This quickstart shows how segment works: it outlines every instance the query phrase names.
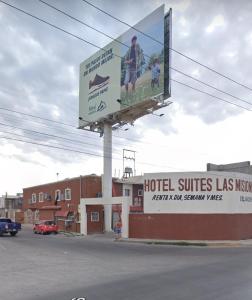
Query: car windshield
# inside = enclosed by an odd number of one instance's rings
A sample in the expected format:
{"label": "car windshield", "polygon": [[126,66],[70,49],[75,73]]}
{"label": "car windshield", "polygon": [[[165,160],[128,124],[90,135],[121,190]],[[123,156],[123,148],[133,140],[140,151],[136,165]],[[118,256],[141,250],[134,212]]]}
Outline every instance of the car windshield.
{"label": "car windshield", "polygon": [[4,218],[0,218],[0,222],[7,223],[11,223],[11,219]]}
{"label": "car windshield", "polygon": [[47,225],[55,225],[55,222],[53,221],[45,221],[44,224]]}

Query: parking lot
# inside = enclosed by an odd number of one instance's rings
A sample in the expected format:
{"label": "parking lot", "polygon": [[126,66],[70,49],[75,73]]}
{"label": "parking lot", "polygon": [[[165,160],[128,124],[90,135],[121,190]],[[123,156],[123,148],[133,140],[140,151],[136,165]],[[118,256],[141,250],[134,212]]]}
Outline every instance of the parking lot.
{"label": "parking lot", "polygon": [[87,237],[66,235],[62,234],[56,235],[34,235],[30,227],[26,227],[15,237],[0,237],[1,290],[0,299],[27,300],[37,299],[46,300],[69,300],[76,297],[86,297],[86,299],[198,299],[225,299],[232,300],[252,298],[252,247],[185,247],[114,242],[112,236],[91,236]]}

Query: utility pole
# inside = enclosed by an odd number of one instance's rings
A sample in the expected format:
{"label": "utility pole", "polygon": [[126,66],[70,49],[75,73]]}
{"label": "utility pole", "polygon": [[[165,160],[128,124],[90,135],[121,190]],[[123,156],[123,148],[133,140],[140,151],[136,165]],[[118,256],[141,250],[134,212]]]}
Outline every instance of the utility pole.
{"label": "utility pole", "polygon": [[[112,197],[112,125],[108,123],[104,122],[104,126],[103,147],[103,151],[104,155],[103,162],[103,179],[102,186],[103,198],[105,201],[110,201]],[[105,206],[104,204],[105,226],[105,231],[111,231],[112,215],[112,205],[110,204],[106,204]]]}

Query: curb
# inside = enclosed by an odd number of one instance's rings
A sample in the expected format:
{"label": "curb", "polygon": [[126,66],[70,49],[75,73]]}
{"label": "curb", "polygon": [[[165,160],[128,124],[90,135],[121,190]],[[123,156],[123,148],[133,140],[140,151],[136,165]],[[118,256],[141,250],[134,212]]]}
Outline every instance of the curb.
{"label": "curb", "polygon": [[121,240],[116,240],[116,242],[129,243],[134,243],[150,245],[155,245],[180,246],[184,247],[188,246],[195,247],[200,247],[219,248],[226,247],[230,248],[243,247],[252,247],[252,242],[250,243],[245,243],[241,241],[233,241],[235,242],[227,241],[217,241],[219,242],[213,241],[214,242],[208,241],[186,241],[180,240],[176,241],[158,240],[144,240],[124,239],[119,239]]}

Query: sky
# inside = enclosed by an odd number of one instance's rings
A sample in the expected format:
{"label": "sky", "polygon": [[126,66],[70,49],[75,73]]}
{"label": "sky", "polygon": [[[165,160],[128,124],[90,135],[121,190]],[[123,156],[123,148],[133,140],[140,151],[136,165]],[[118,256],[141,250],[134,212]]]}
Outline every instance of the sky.
{"label": "sky", "polygon": [[[0,194],[14,194],[22,192],[22,188],[86,174],[103,174],[102,144],[103,140],[96,134],[77,129],[78,123],[79,64],[98,50],[70,36],[0,3],[0,190]],[[138,120],[126,130],[113,131],[113,176],[122,177],[123,158],[123,149],[136,150],[136,173],[187,171],[205,171],[207,162],[219,164],[252,160],[251,154],[252,142],[250,131],[252,123],[251,112],[251,90],[242,87],[173,52],[172,57],[172,67],[229,93],[246,101],[244,102],[216,91],[176,72],[172,71],[172,78],[244,107],[238,107],[172,82],[172,104],[159,112],[165,115],[160,117],[149,115]],[[252,21],[251,16],[252,2],[248,0],[235,1],[213,0],[174,0],[168,1],[154,0],[126,1],[108,0],[90,0],[90,2],[131,25],[135,24],[164,3],[166,12],[171,7],[173,11],[173,25],[172,48],[181,52],[192,58],[245,85],[252,88]],[[10,4],[14,5],[89,41],[101,47],[109,43],[110,39],[97,33],[53,10],[37,0],[5,0]],[[77,18],[116,38],[129,28],[108,17],[81,0],[45,0],[49,3]],[[28,116],[32,115],[67,124],[65,125]],[[28,114],[24,115],[8,111],[8,109]],[[57,147],[74,150],[79,152],[58,149]],[[34,144],[28,144],[17,140],[25,140]],[[50,148],[35,143],[56,147]]]}

